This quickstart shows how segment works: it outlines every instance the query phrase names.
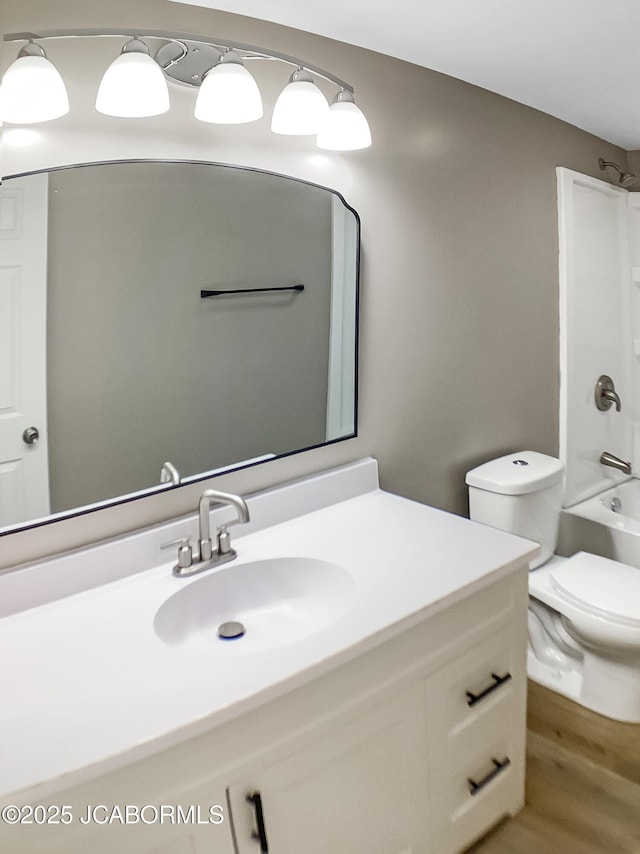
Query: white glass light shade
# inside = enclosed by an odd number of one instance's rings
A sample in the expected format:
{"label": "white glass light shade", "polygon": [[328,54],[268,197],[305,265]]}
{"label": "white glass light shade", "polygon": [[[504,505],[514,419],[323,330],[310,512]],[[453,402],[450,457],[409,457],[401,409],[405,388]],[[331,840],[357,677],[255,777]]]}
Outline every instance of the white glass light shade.
{"label": "white glass light shade", "polygon": [[354,102],[351,94],[347,92],[340,92],[331,106],[327,117],[317,136],[317,146],[322,149],[333,150],[358,150],[371,146],[372,140],[369,125],[364,115]]}
{"label": "white glass light shade", "polygon": [[115,59],[107,69],[100,83],[96,100],[96,109],[106,115],[129,118],[154,116],[167,112],[170,106],[167,82],[161,69],[148,53],[136,50],[127,50]]}
{"label": "white glass light shade", "polygon": [[204,122],[223,124],[238,124],[252,122],[262,117],[263,113],[262,99],[256,81],[240,61],[224,60],[231,52],[225,54],[219,63],[205,75],[197,96],[194,113],[196,119]]}
{"label": "white glass light shade", "polygon": [[69,110],[69,102],[66,88],[60,74],[50,61],[44,55],[22,55],[15,60],[5,73],[2,82],[1,120],[9,123],[29,124],[47,121],[64,116]]}
{"label": "white glass light shade", "polygon": [[286,135],[305,135],[316,134],[326,118],[329,110],[328,102],[320,89],[316,86],[308,72],[299,69],[292,76],[290,81],[281,92],[276,102],[272,117],[271,130],[276,133]]}

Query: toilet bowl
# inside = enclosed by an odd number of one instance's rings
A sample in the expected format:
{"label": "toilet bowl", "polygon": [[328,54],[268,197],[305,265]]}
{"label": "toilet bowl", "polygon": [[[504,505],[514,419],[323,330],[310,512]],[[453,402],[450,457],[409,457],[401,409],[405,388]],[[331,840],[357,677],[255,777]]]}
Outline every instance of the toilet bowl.
{"label": "toilet bowl", "polygon": [[470,515],[472,519],[533,540],[541,544],[541,555],[531,563],[529,578],[529,629],[528,674],[530,678],[605,716],[622,721],[640,723],[640,569],[582,551],[566,559],[554,555],[561,507],[562,464],[554,458],[534,452],[521,452],[493,460],[468,472],[466,480],[469,487]]}

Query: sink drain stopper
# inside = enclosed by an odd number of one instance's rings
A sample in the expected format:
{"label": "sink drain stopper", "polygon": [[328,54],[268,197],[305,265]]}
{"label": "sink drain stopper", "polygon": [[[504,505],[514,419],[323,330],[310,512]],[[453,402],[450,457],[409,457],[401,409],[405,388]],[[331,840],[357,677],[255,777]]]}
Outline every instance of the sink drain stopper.
{"label": "sink drain stopper", "polygon": [[243,637],[245,633],[245,628],[242,623],[235,621],[229,621],[221,624],[218,628],[217,634],[220,639],[225,640],[234,640]]}

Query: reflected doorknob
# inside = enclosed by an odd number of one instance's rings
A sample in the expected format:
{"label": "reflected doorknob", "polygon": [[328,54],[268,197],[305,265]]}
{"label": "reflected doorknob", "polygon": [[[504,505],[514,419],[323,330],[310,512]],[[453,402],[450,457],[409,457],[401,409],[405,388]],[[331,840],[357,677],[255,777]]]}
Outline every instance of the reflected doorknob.
{"label": "reflected doorknob", "polygon": [[32,426],[25,429],[22,435],[23,441],[28,445],[33,445],[37,443],[40,437],[39,431],[36,427]]}

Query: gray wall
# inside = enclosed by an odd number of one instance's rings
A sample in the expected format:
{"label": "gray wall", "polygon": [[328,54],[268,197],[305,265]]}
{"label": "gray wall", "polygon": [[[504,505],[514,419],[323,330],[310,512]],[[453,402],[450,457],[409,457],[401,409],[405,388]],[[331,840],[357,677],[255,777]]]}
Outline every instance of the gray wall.
{"label": "gray wall", "polygon": [[[367,151],[333,156],[315,151],[309,141],[277,138],[268,131],[268,117],[253,126],[229,130],[195,126],[186,94],[178,93],[174,111],[159,120],[131,122],[126,137],[121,124],[92,114],[93,82],[81,63],[91,62],[96,50],[71,45],[72,59],[60,53],[59,67],[82,68],[71,94],[77,105],[74,115],[51,125],[46,149],[35,146],[27,153],[5,146],[5,164],[66,162],[112,153],[116,144],[128,151],[178,154],[259,165],[340,189],[362,218],[362,262],[359,438],[223,478],[220,487],[249,491],[369,454],[378,457],[383,487],[462,514],[466,511],[464,472],[483,459],[518,448],[558,453],[558,277],[555,166],[562,165],[600,178],[598,156],[626,164],[626,152],[561,121],[455,79],[378,54],[262,22],[158,0],[112,0],[110,4],[4,0],[2,28],[11,32],[41,27],[137,25],[223,35],[300,56],[350,81],[371,125],[375,145]],[[199,491],[195,488],[107,511],[36,534],[14,534],[1,560],[5,563],[191,510]],[[269,68],[273,83],[267,97],[267,111],[288,73]]]}
{"label": "gray wall", "polygon": [[[640,150],[628,151],[628,169],[640,177]],[[633,185],[630,189],[636,192],[640,191],[639,182]]]}
{"label": "gray wall", "polygon": [[[331,193],[309,185],[253,171],[193,164],[129,163],[52,171],[49,184],[48,369],[49,451],[52,513],[158,485],[162,463],[170,459],[184,477],[268,453],[282,453],[318,444],[325,440],[331,267]],[[202,300],[199,290],[278,286],[304,282],[304,294],[251,294]]]}

